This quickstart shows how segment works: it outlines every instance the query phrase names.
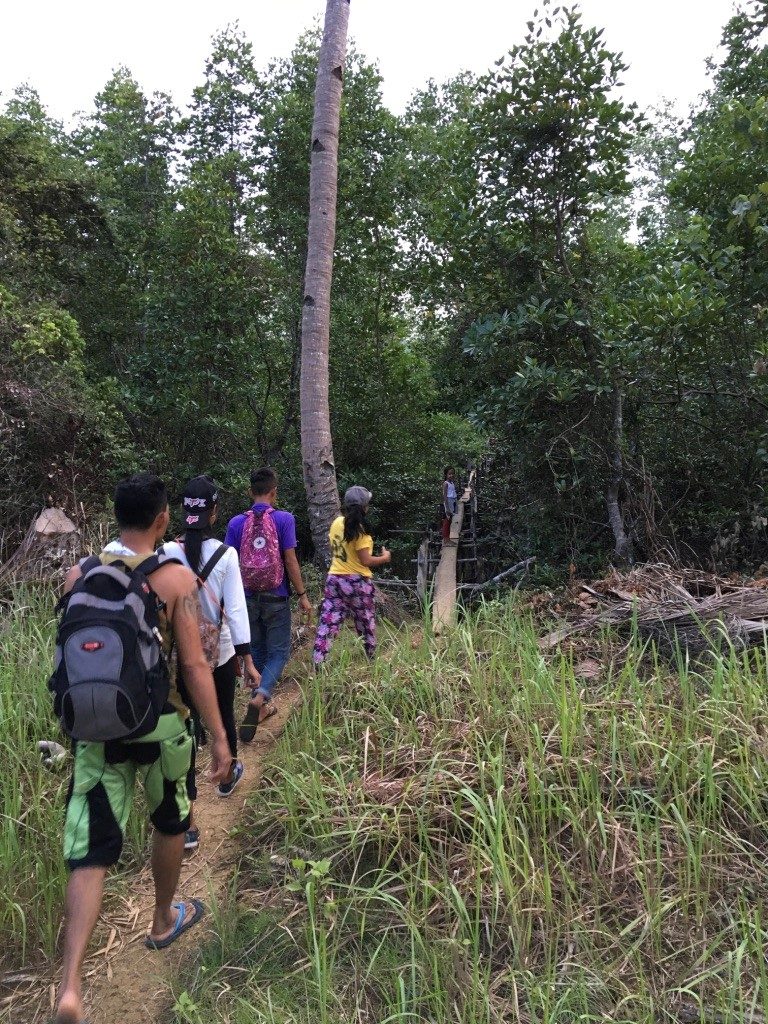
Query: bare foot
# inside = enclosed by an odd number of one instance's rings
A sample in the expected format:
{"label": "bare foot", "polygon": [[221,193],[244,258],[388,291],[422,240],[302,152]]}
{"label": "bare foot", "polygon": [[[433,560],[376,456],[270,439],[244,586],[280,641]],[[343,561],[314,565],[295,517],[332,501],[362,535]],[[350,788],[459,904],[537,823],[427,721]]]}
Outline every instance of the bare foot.
{"label": "bare foot", "polygon": [[82,1001],[79,995],[73,992],[63,992],[59,998],[54,1024],[81,1024],[83,1017]]}

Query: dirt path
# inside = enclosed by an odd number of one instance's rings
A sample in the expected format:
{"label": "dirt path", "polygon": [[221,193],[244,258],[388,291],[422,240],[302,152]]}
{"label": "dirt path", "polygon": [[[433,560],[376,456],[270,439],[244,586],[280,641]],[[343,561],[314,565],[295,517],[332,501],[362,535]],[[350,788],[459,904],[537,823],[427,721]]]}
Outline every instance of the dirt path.
{"label": "dirt path", "polygon": [[[158,1020],[171,1005],[170,980],[179,962],[189,950],[200,944],[210,926],[210,920],[192,929],[165,951],[153,952],[144,948],[143,941],[150,922],[153,905],[152,876],[147,865],[132,881],[129,893],[113,900],[100,921],[85,968],[85,996],[88,1024],[143,1024]],[[239,753],[245,767],[244,779],[229,799],[218,798],[212,786],[205,781],[203,764],[201,768],[196,814],[201,833],[201,844],[198,851],[185,859],[178,892],[185,897],[196,896],[209,904],[211,895],[222,896],[239,854],[236,842],[229,837],[233,827],[239,824],[246,798],[259,784],[263,767],[300,696],[299,684],[286,680],[275,695],[278,712],[258,729],[253,745],[243,745]],[[53,985],[32,1002],[23,1000],[9,1008],[9,1024],[40,1024],[50,1019]]]}

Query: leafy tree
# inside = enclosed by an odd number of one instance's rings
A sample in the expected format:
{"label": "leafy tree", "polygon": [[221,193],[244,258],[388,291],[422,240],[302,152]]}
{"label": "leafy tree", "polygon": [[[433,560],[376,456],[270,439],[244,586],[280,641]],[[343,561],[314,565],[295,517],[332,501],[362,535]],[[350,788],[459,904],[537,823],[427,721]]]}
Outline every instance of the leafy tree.
{"label": "leafy tree", "polygon": [[[439,491],[439,465],[478,451],[484,434],[491,437],[492,471],[484,502],[501,545],[534,551],[559,566],[571,560],[670,556],[757,559],[766,551],[763,509],[768,454],[765,244],[768,231],[765,5],[748,3],[725,25],[723,61],[712,69],[712,88],[687,119],[659,111],[650,127],[616,93],[624,62],[575,11],[545,6],[523,39],[484,76],[462,75],[443,85],[428,82],[401,119],[383,107],[379,71],[353,49],[345,60],[328,381],[329,422],[341,487],[360,480],[376,492],[380,528],[423,523]],[[303,488],[299,428],[300,347],[311,187],[308,153],[321,38],[314,30],[301,37],[290,57],[257,70],[249,40],[233,25],[218,35],[184,118],[164,95],[147,96],[125,68],[116,71],[72,134],[50,121],[36,93],[21,89],[0,117],[0,429],[9,518],[22,526],[40,501],[99,501],[114,476],[140,462],[180,479],[206,469],[237,491],[254,461],[278,463],[289,503],[299,507]]]}
{"label": "leafy tree", "polygon": [[174,202],[171,181],[174,137],[177,115],[168,97],[160,93],[148,98],[126,68],[118,69],[94,100],[94,111],[82,120],[74,135],[74,144],[93,175],[100,210],[108,228],[110,245],[96,251],[84,281],[77,314],[89,338],[89,359],[106,375],[116,372],[127,382],[131,379],[133,359],[148,348],[148,313],[153,275],[163,243],[161,227],[167,208]]}
{"label": "leafy tree", "polygon": [[[603,249],[617,240],[616,199],[631,190],[627,174],[630,151],[640,123],[636,110],[613,96],[624,67],[619,56],[606,48],[598,30],[584,28],[577,11],[556,11],[529,25],[528,36],[478,86],[463,78],[441,94],[432,88],[410,113],[411,135],[438,144],[436,158],[455,168],[456,178],[440,179],[448,210],[437,209],[424,223],[429,233],[418,249],[434,267],[424,292],[446,334],[444,391],[464,397],[464,409],[502,442],[507,454],[499,472],[515,481],[508,490],[538,526],[527,543],[574,549],[598,516],[599,502],[608,502],[618,550],[629,554],[618,496],[624,479],[617,481],[616,403],[621,397],[621,362],[597,323]],[[455,284],[452,297],[430,287],[429,281],[443,274]],[[458,142],[458,153],[444,155],[441,125],[448,119],[448,137]],[[433,147],[415,162],[428,167]],[[544,510],[556,506],[554,518]]]}
{"label": "leafy tree", "polygon": [[45,503],[99,502],[110,479],[116,449],[129,447],[109,382],[92,380],[86,370],[87,340],[74,313],[93,252],[108,243],[105,221],[95,196],[93,179],[76,157],[60,125],[50,121],[35,92],[20,89],[0,117],[0,440],[1,478],[0,495],[10,536],[27,528],[30,518]]}

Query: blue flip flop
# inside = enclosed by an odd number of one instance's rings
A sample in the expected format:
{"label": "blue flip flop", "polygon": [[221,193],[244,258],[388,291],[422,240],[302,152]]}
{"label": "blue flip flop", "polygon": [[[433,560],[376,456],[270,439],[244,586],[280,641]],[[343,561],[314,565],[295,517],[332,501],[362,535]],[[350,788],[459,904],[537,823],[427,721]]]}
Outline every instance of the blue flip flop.
{"label": "blue flip flop", "polygon": [[[153,950],[160,950],[166,948],[171,944],[182,934],[198,922],[205,913],[205,908],[202,902],[196,899],[175,903],[171,906],[179,911],[173,931],[166,938],[159,940],[154,940],[148,935],[144,943],[147,948]],[[190,903],[194,909],[194,913],[188,915],[186,903]]]}

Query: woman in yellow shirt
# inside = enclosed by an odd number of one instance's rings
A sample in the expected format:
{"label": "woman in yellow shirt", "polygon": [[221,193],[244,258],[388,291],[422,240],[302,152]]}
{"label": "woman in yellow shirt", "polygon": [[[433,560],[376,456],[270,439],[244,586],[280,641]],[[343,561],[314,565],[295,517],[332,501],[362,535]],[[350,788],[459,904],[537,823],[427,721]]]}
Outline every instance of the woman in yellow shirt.
{"label": "woman in yellow shirt", "polygon": [[346,491],[344,499],[344,515],[336,518],[330,528],[329,535],[333,556],[326,582],[313,654],[314,665],[319,666],[324,662],[344,620],[350,617],[358,634],[363,640],[368,658],[374,658],[376,646],[376,627],[374,601],[373,568],[390,562],[392,554],[384,547],[380,556],[373,556],[373,542],[365,517],[373,494],[366,489],[356,485]]}

